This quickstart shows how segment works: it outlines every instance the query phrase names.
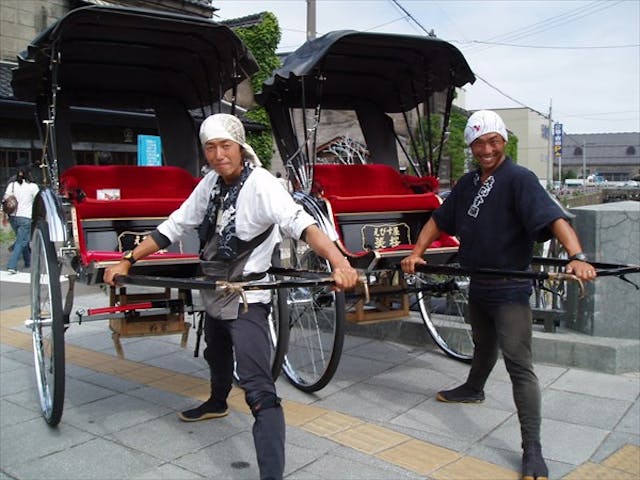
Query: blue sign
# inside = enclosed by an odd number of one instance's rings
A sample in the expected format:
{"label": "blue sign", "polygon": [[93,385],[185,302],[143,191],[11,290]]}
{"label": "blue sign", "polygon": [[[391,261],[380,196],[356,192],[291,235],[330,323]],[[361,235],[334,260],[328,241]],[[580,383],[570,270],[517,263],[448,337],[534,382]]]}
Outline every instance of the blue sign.
{"label": "blue sign", "polygon": [[162,148],[160,136],[152,135],[138,135],[138,143],[137,162],[138,166],[162,166]]}
{"label": "blue sign", "polygon": [[553,130],[553,146],[554,156],[559,159],[562,155],[562,139],[563,135],[562,128],[562,124],[555,122]]}

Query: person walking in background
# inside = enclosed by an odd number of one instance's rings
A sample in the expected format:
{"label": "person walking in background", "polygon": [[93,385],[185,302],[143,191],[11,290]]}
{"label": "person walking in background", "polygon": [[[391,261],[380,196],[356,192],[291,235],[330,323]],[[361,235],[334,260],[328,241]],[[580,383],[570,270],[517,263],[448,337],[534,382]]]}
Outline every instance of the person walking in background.
{"label": "person walking in background", "polygon": [[31,182],[28,172],[24,169],[19,169],[16,175],[16,179],[8,184],[3,199],[13,195],[17,200],[17,209],[14,215],[9,216],[9,221],[15,234],[15,241],[7,265],[7,270],[9,274],[15,274],[18,270],[18,262],[22,256],[24,263],[24,268],[30,268],[30,262],[31,258],[29,245],[31,233],[31,222],[33,203],[35,198],[39,191],[39,187],[35,183]]}
{"label": "person walking in background", "polygon": [[[304,239],[314,251],[329,261],[337,288],[348,289],[354,286],[359,276],[335,245],[318,227],[315,222],[267,170],[263,169],[254,151],[245,141],[245,130],[239,119],[229,114],[216,114],[206,118],[200,129],[200,138],[210,170],[181,206],[134,250],[126,253],[118,264],[106,270],[103,281],[113,286],[117,275],[126,275],[133,263],[169,245],[193,228],[198,228],[203,247],[200,254],[203,273],[211,280],[266,280],[274,249],[281,240],[280,231],[291,237]],[[247,311],[237,294],[202,290],[201,294],[206,313],[204,330],[206,345],[204,356],[210,366],[211,396],[204,404],[178,414],[181,421],[192,422],[223,417],[228,414],[227,398],[232,387],[234,364],[239,386],[244,390],[246,402],[254,417],[253,436],[261,479],[279,480],[283,478],[285,458],[285,429],[284,416],[271,373],[268,316],[271,309],[271,293],[267,290],[246,292]]]}
{"label": "person walking in background", "polygon": [[[575,232],[568,222],[564,212],[546,192],[533,172],[515,164],[505,153],[508,136],[504,122],[494,111],[475,112],[468,120],[464,133],[465,140],[480,168],[465,175],[457,182],[449,195],[424,226],[410,255],[401,261],[402,271],[414,274],[416,265],[424,264],[423,253],[442,231],[460,238],[458,258],[462,267],[472,269],[530,270],[535,242],[549,240],[553,234],[562,244],[570,257],[565,272],[575,274],[580,280],[594,280],[596,271],[588,262]],[[437,399],[444,402],[477,403],[484,401],[484,387],[501,351],[513,386],[513,395],[521,428],[523,454],[522,461],[522,479],[527,480],[547,480],[548,469],[543,457],[540,437],[541,419],[541,394],[538,380],[533,370],[532,355],[532,314],[529,302],[533,283],[526,279],[498,278],[491,276],[471,275],[469,295],[469,319],[472,329],[474,352],[469,374],[465,383],[453,389],[437,392]]]}

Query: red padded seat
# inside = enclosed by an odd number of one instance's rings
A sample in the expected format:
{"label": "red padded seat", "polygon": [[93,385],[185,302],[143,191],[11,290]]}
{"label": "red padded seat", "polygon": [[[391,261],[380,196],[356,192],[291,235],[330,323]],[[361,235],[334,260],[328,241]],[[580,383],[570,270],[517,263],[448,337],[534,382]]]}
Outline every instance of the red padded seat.
{"label": "red padded seat", "polygon": [[[166,216],[178,208],[196,186],[199,180],[182,168],[169,166],[157,167],[148,167],[119,165],[105,166],[79,165],[67,169],[61,176],[61,189],[63,193],[72,198],[79,218],[109,218]],[[97,191],[102,189],[120,189],[120,200],[97,200]]]}
{"label": "red padded seat", "polygon": [[[379,164],[349,165],[320,164],[314,167],[314,180],[313,193],[323,198],[329,203],[337,226],[340,222],[340,215],[362,213],[434,211],[441,205],[441,198],[431,191],[437,187],[437,179],[430,177],[417,177],[401,174],[391,166]],[[429,248],[448,247],[456,247],[460,244],[456,238],[443,233],[440,238],[431,244]],[[384,249],[380,251],[396,251],[411,250],[412,245],[400,245]],[[418,189],[427,193],[416,193]]]}
{"label": "red padded seat", "polygon": [[[108,251],[92,250],[86,245],[84,232],[82,225],[82,220],[166,217],[179,207],[194,189],[199,180],[182,168],[167,166],[149,167],[117,165],[104,166],[81,165],[68,168],[60,177],[62,194],[71,199],[75,207],[78,221],[79,251],[84,265],[94,262],[115,261],[121,259],[122,253],[118,251]],[[185,254],[166,252],[159,252],[148,257],[149,260],[197,259],[198,255],[194,253]],[[97,191],[103,189],[119,189],[120,199],[97,200]]]}

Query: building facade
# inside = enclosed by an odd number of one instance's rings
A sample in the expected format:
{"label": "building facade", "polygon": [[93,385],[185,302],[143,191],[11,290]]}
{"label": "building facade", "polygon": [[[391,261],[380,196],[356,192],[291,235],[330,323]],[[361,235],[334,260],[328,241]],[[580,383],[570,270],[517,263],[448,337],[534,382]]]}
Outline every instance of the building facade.
{"label": "building facade", "polygon": [[518,137],[518,164],[523,166],[534,172],[542,184],[546,186],[551,180],[550,144],[549,125],[548,117],[537,111],[527,108],[511,108],[509,109],[494,109],[504,120],[509,131],[513,132]]}
{"label": "building facade", "polygon": [[[563,135],[561,164],[562,172],[562,178],[577,178],[584,179],[590,176],[597,176],[609,181],[617,181],[640,180],[640,132],[628,132],[624,133],[570,134]],[[555,162],[554,169],[557,173],[560,166],[560,162]]]}

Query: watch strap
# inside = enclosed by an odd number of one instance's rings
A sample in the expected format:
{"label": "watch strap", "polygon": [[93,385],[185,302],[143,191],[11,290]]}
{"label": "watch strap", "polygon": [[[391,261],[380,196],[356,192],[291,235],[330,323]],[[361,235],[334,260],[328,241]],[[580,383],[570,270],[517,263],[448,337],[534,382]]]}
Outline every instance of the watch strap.
{"label": "watch strap", "polygon": [[568,258],[569,261],[578,260],[578,261],[587,262],[588,260],[587,256],[582,252],[579,252],[569,257]]}
{"label": "watch strap", "polygon": [[133,257],[133,252],[132,250],[128,250],[123,253],[122,259],[125,260],[129,261],[131,265],[135,264],[137,260]]}

